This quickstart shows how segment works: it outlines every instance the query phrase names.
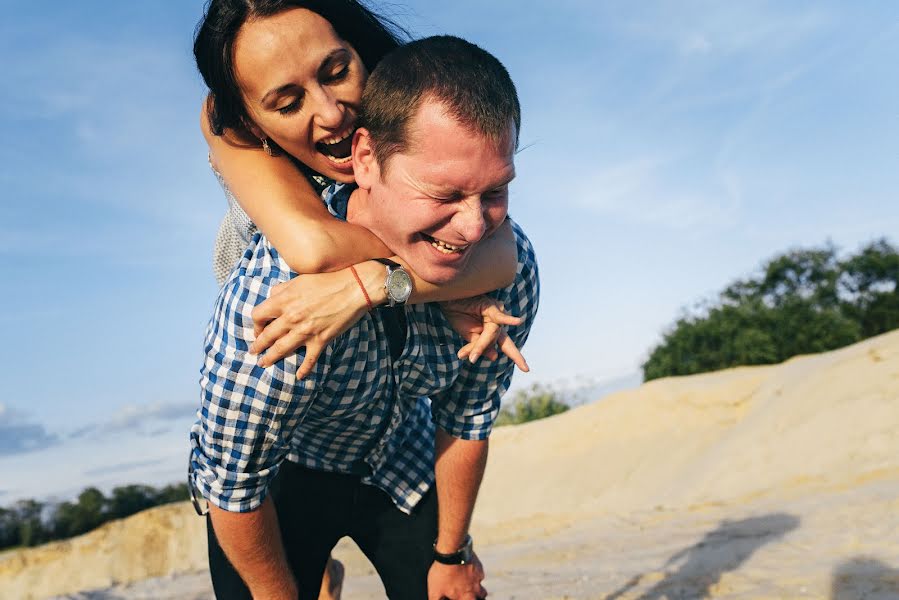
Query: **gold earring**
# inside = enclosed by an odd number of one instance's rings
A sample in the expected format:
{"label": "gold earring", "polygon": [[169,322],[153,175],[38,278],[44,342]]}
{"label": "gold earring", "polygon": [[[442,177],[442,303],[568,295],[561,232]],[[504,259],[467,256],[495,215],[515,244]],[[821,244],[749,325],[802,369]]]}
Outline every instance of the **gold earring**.
{"label": "gold earring", "polygon": [[262,147],[265,152],[268,156],[274,156],[274,152],[271,147],[269,143],[267,138],[266,138],[262,140]]}

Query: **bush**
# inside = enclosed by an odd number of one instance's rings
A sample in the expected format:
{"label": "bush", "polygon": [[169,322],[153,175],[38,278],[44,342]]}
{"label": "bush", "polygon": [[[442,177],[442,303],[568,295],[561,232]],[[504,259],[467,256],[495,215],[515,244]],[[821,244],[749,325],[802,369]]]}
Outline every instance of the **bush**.
{"label": "bush", "polygon": [[20,546],[32,546],[50,541],[64,539],[85,533],[111,520],[126,517],[151,507],[173,502],[189,500],[187,483],[176,483],[159,489],[145,485],[127,485],[114,488],[108,498],[97,488],[90,487],[81,492],[75,502],[68,501],[57,504],[47,504],[30,499],[18,501],[12,508],[0,508],[0,550]]}
{"label": "bush", "polygon": [[776,364],[798,354],[813,353],[835,349],[899,327],[899,252],[884,239],[868,245],[855,255],[839,261],[835,247],[794,250],[775,257],[764,264],[761,272],[748,279],[735,282],[726,288],[715,301],[679,319],[664,336],[662,342],[652,350],[643,367],[645,380],[713,371],[740,365]]}
{"label": "bush", "polygon": [[549,386],[535,384],[526,390],[520,390],[514,394],[509,405],[505,406],[501,409],[496,421],[496,426],[518,424],[536,420],[555,415],[569,410],[570,406],[561,399],[560,394]]}

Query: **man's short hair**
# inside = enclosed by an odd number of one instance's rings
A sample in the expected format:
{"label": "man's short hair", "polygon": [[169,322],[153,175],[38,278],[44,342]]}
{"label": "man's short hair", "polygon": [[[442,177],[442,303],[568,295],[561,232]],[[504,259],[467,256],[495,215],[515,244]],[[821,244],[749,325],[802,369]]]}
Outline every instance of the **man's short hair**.
{"label": "man's short hair", "polygon": [[392,154],[408,150],[410,122],[425,99],[436,100],[461,124],[499,144],[508,140],[511,123],[515,126],[514,143],[517,148],[520,125],[520,104],[515,87],[505,67],[492,55],[476,45],[457,37],[444,35],[425,38],[405,44],[384,57],[370,76],[363,95],[360,124],[370,131],[375,156],[383,171]]}

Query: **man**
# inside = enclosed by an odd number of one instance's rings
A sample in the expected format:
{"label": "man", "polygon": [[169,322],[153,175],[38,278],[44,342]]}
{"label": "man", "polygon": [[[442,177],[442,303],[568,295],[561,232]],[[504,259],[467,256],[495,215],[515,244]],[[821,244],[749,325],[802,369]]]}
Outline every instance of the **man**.
{"label": "man", "polygon": [[[252,308],[266,298],[272,286],[291,277],[289,269],[264,237],[257,236],[220,295],[207,335],[207,359],[202,371],[203,404],[192,434],[193,485],[210,501],[210,565],[218,597],[316,598],[325,562],[334,544],[345,535],[352,537],[377,568],[390,598],[472,598],[485,596],[482,567],[472,549],[468,528],[486,462],[489,432],[512,374],[512,362],[504,356],[492,363],[460,361],[455,355],[464,342],[451,330],[437,305],[421,305],[373,311],[328,346],[309,377],[297,381],[295,374],[303,352],[263,369],[247,351],[253,340]],[[372,74],[363,99],[362,122],[352,145],[357,188],[351,194],[345,218],[368,228],[427,281],[452,281],[466,265],[468,250],[505,221],[520,120],[518,98],[507,72],[494,57],[461,39],[443,36],[409,43],[383,60]],[[523,317],[523,324],[509,333],[519,347],[524,343],[536,313],[539,283],[533,249],[516,225],[519,263],[515,283],[495,294],[510,313]],[[328,197],[332,208],[346,206],[346,187]],[[388,283],[396,283],[397,269],[389,267]]]}

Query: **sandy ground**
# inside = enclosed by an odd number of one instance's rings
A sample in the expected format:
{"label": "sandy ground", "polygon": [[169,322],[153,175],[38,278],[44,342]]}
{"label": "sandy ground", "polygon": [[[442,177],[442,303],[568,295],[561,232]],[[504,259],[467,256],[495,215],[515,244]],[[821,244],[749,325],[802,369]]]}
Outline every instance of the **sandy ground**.
{"label": "sandy ground", "polygon": [[[796,498],[759,500],[742,507],[704,507],[682,512],[656,511],[624,517],[598,517],[555,529],[554,533],[530,536],[528,540],[495,543],[479,551],[489,575],[486,584],[494,599],[635,599],[646,600],[715,598],[734,599],[828,598],[834,600],[896,600],[899,592],[899,478],[870,481],[850,490],[819,490],[815,494]],[[72,599],[95,600],[207,600],[213,598],[207,571],[161,578],[102,591],[63,596]],[[382,586],[366,561],[348,541],[335,552],[349,567],[344,599],[372,600],[385,598]]]}
{"label": "sandy ground", "polygon": [[[899,331],[835,352],[794,359],[782,365],[657,381],[544,421],[497,430],[492,438],[490,461],[472,532],[488,574],[487,586],[493,598],[674,599],[716,598],[739,599],[792,598],[899,599]],[[0,557],[0,597],[4,598],[78,598],[211,599],[208,575],[203,569],[202,524],[184,505],[144,513],[65,543]],[[342,542],[335,554],[349,566],[344,599],[383,598],[383,590],[371,568],[349,542]],[[103,590],[73,594],[69,590]]]}

